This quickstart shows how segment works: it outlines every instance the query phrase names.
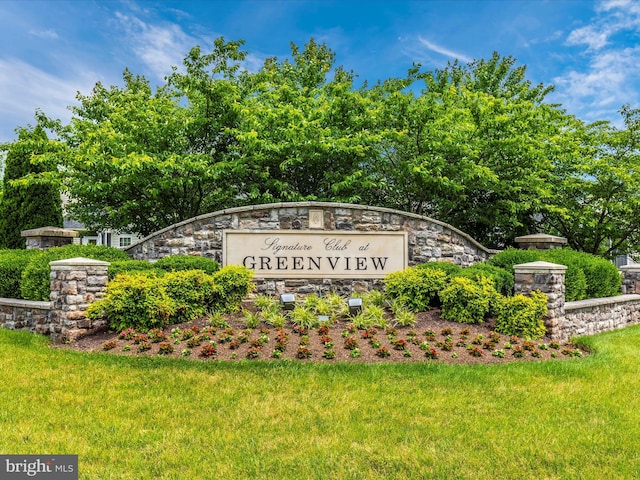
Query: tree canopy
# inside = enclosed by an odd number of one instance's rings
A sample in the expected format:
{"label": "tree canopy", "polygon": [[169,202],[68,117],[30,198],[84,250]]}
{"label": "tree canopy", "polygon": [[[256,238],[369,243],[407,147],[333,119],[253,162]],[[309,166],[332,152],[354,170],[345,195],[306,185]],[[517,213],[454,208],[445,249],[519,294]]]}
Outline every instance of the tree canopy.
{"label": "tree canopy", "polygon": [[491,247],[506,247],[519,235],[542,231],[563,234],[575,248],[604,255],[640,250],[640,233],[637,162],[640,115],[628,106],[622,109],[625,127],[617,130],[605,121],[587,125],[546,99],[553,86],[533,85],[526,77],[526,67],[498,54],[466,64],[452,62],[446,68],[427,71],[417,64],[402,78],[391,78],[374,85],[354,86],[357,74],[335,64],[336,55],[330,48],[311,39],[303,48],[292,43],[289,59],[268,58],[256,72],[244,68],[243,42],[218,38],[209,52],[195,46],[162,85],[153,88],[148,80],[125,70],[122,85],[106,87],[98,82],[91,93],[80,95],[69,125],[57,125],[58,147],[54,153],[61,184],[70,197],[68,212],[91,229],[127,230],[145,235],[176,222],[217,209],[265,202],[313,200],[366,203],[428,215],[456,226]]}

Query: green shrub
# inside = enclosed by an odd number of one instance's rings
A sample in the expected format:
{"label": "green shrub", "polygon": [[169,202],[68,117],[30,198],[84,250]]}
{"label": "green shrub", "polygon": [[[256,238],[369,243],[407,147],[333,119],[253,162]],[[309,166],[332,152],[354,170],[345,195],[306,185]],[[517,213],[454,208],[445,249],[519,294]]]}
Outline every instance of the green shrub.
{"label": "green shrub", "polygon": [[521,250],[510,247],[491,257],[486,263],[503,269],[509,272],[513,272],[514,265],[544,260],[544,252],[536,250]]}
{"label": "green shrub", "polygon": [[105,246],[83,245],[68,245],[63,247],[57,247],[42,251],[32,257],[22,274],[21,283],[21,289],[22,297],[28,300],[47,301],[50,297],[50,269],[49,262],[53,261],[79,257],[83,257],[110,262],[129,259],[128,255],[124,252],[115,248]]}
{"label": "green shrub", "polygon": [[450,282],[448,286],[440,292],[440,297],[442,304],[442,317],[446,319],[462,323],[481,323],[490,310],[492,300],[498,295],[492,285],[491,281],[483,278],[483,283],[481,284],[468,278],[458,277],[454,277]]}
{"label": "green shrub", "polygon": [[585,285],[584,296],[575,299],[590,298],[599,298],[620,295],[621,291],[621,275],[616,265],[604,258],[582,252],[578,252],[571,249],[566,248],[547,251],[547,258],[552,262],[575,267],[580,269],[584,273],[585,281]]}
{"label": "green shrub", "polygon": [[162,284],[167,294],[175,304],[175,311],[170,320],[170,323],[180,323],[194,320],[205,315],[213,307],[212,303],[219,294],[220,287],[215,281],[212,275],[207,274],[201,270],[187,270],[166,273],[162,278]]}
{"label": "green shrub", "polygon": [[19,249],[15,250],[0,250],[0,297],[5,298],[14,298],[18,299],[22,298],[21,287],[21,282],[22,274],[31,258],[40,252],[37,250],[28,250]]}
{"label": "green shrub", "polygon": [[544,335],[546,331],[543,319],[547,312],[547,298],[545,294],[536,291],[531,293],[531,297],[520,294],[510,297],[503,297],[499,313],[496,319],[496,331],[503,334],[535,339]]}
{"label": "green shrub", "polygon": [[470,266],[461,270],[460,273],[455,275],[457,277],[469,278],[476,281],[482,277],[488,278],[492,280],[496,290],[503,295],[512,295],[514,287],[514,274],[511,272],[499,267],[484,262]]}
{"label": "green shrub", "polygon": [[422,268],[431,269],[436,269],[444,271],[447,275],[451,277],[456,276],[463,270],[461,266],[453,263],[441,261],[437,261],[433,262],[429,262],[420,264],[414,268],[424,269]]}
{"label": "green shrub", "polygon": [[146,272],[152,273],[153,275],[160,276],[165,274],[167,270],[160,269],[150,262],[142,260],[120,260],[118,261],[111,262],[108,269],[108,276],[109,280],[113,280],[117,275],[123,273]]}
{"label": "green shrub", "polygon": [[385,278],[385,290],[388,296],[392,299],[397,299],[401,302],[410,310],[415,312],[427,310],[429,307],[437,304],[438,296],[438,292],[445,287],[447,280],[447,275],[442,269],[420,268],[415,267],[388,274]]}
{"label": "green shrub", "polygon": [[137,273],[132,274],[123,274],[108,283],[105,297],[89,305],[87,316],[94,319],[106,317],[112,330],[119,331],[129,328],[140,331],[147,331],[153,328],[162,328],[169,323],[175,312],[175,304],[168,295],[160,278]]}
{"label": "green shrub", "polygon": [[154,266],[169,272],[173,271],[196,270],[201,270],[209,274],[213,274],[219,270],[221,265],[216,261],[205,257],[190,255],[173,255],[171,256],[163,257],[155,262]]}
{"label": "green shrub", "polygon": [[252,291],[254,286],[252,282],[253,275],[253,271],[243,266],[237,265],[229,265],[219,270],[213,275],[214,281],[219,287],[217,294],[213,299],[212,307],[217,310],[222,311],[233,312],[237,311],[242,300],[246,295]]}
{"label": "green shrub", "polygon": [[598,298],[619,295],[621,282],[619,271],[614,264],[603,258],[566,248],[541,251],[533,250],[521,250],[509,248],[491,258],[487,263],[513,272],[513,265],[538,261],[545,261],[567,266],[565,277],[565,297],[567,301],[581,300],[587,298]]}

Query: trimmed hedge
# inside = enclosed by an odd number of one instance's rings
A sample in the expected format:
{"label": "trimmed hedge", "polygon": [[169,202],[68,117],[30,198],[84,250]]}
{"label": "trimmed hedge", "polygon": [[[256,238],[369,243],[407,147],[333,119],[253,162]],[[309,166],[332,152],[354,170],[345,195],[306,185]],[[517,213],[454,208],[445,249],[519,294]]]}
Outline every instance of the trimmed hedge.
{"label": "trimmed hedge", "polygon": [[214,277],[201,270],[186,270],[184,271],[169,272],[163,277],[161,282],[170,298],[172,299],[175,305],[175,311],[171,318],[170,323],[180,323],[194,320],[205,315],[214,305],[215,298],[220,298],[222,287],[216,282]]}
{"label": "trimmed hedge", "polygon": [[567,266],[565,281],[565,297],[567,301],[581,300],[587,298],[600,298],[608,296],[615,296],[620,294],[621,278],[619,271],[615,265],[603,258],[566,248],[541,251],[533,250],[521,250],[510,248],[497,254],[485,263],[502,268],[513,273],[513,265],[538,261],[545,261]]}
{"label": "trimmed hedge", "polygon": [[219,270],[220,266],[218,262],[214,260],[205,257],[189,255],[171,255],[157,260],[153,265],[157,268],[170,272],[176,271],[195,270],[201,270],[209,274],[213,274]]}
{"label": "trimmed hedge", "polygon": [[157,276],[161,276],[165,274],[166,270],[158,268],[154,264],[144,260],[123,260],[117,261],[111,263],[108,269],[108,277],[111,282],[118,274],[129,273],[141,273],[143,272],[150,273]]}
{"label": "trimmed hedge", "polygon": [[0,297],[5,298],[14,298],[18,299],[22,298],[21,287],[21,282],[22,274],[31,259],[40,252],[37,250],[9,249],[7,250],[0,250]]}
{"label": "trimmed hedge", "polygon": [[119,260],[129,260],[128,255],[124,252],[115,248],[105,246],[85,245],[68,245],[61,247],[57,247],[46,250],[40,251],[30,259],[29,263],[22,273],[21,282],[21,293],[23,298],[28,300],[45,301],[49,300],[50,296],[50,268],[49,263],[53,261],[67,259],[77,257],[84,257],[92,259],[111,262]]}

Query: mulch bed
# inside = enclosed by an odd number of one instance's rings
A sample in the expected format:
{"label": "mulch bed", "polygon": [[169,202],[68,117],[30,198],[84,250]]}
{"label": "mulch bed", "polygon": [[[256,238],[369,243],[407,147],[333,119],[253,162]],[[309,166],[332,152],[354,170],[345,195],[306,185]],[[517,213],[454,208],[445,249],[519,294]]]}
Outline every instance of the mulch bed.
{"label": "mulch bed", "polygon": [[[209,327],[207,318],[190,323],[170,326],[155,338],[147,332],[145,341],[138,331],[125,340],[118,333],[104,332],[78,339],[64,347],[84,351],[103,351],[118,355],[184,357],[196,360],[212,360],[235,361],[250,358],[273,361],[287,359],[304,362],[352,362],[369,363],[392,362],[433,362],[451,364],[494,364],[518,361],[558,360],[588,355],[571,344],[556,344],[546,337],[531,342],[495,333],[492,321],[477,325],[466,325],[441,319],[439,310],[417,313],[417,323],[412,327],[397,326],[392,329],[357,330],[351,329],[348,321],[340,321],[330,326],[325,333],[317,329],[301,332],[289,325],[280,329],[264,324],[248,331],[240,315],[228,316],[229,329]],[[278,335],[288,340],[278,359],[273,357]],[[347,335],[356,341],[359,353],[357,357],[345,345]],[[308,352],[309,357],[302,358],[299,349],[301,341]],[[327,350],[335,352],[335,358],[325,358]],[[215,353],[207,357],[204,353],[206,346],[210,352],[215,349]],[[494,355],[495,350],[504,352],[504,358]]]}

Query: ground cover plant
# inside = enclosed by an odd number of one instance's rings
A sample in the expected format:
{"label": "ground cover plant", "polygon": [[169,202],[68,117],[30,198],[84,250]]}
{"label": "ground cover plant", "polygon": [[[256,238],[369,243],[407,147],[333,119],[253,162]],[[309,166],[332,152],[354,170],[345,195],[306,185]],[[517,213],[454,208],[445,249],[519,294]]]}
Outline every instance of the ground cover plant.
{"label": "ground cover plant", "polygon": [[[11,453],[78,453],[81,479],[275,478],[416,479],[428,478],[481,479],[542,478],[634,478],[640,468],[640,397],[636,394],[640,387],[640,325],[579,340],[579,344],[593,353],[582,360],[567,355],[563,361],[512,362],[498,365],[446,365],[437,360],[417,363],[365,363],[286,361],[241,360],[237,362],[199,361],[147,354],[131,357],[48,347],[46,338],[22,332],[0,330],[0,356],[2,409],[0,413],[0,451]],[[297,349],[300,335],[287,340]],[[341,340],[331,333],[337,351]],[[360,349],[368,341],[357,338]],[[276,345],[275,335],[266,343]],[[470,330],[469,344],[476,338]]]}

